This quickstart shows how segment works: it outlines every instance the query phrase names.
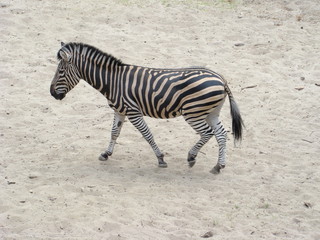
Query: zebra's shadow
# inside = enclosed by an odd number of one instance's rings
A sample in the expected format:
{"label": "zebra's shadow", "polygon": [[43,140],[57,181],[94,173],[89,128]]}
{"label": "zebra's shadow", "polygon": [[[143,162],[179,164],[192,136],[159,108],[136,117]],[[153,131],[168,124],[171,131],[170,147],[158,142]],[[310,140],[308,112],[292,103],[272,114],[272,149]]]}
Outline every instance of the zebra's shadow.
{"label": "zebra's shadow", "polygon": [[116,175],[126,181],[131,180],[138,180],[158,183],[160,182],[167,183],[165,182],[180,181],[186,182],[191,181],[204,181],[207,179],[213,180],[216,177],[208,171],[212,169],[205,163],[201,163],[197,164],[192,168],[189,167],[187,161],[181,158],[182,159],[175,159],[170,162],[168,168],[159,168],[156,164],[149,161],[147,162],[137,164],[131,163],[133,164],[121,164],[119,159],[114,159],[99,163],[100,171],[105,172],[106,176],[110,176]]}

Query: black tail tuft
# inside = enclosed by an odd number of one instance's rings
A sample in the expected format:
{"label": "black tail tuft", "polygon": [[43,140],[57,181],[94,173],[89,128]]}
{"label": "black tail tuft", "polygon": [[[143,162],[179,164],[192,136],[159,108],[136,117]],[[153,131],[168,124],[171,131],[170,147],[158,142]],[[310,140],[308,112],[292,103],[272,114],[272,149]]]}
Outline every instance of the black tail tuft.
{"label": "black tail tuft", "polygon": [[232,130],[234,134],[234,137],[236,141],[241,141],[242,139],[242,132],[244,124],[242,118],[240,114],[240,111],[238,107],[228,86],[227,84],[225,87],[226,91],[229,96],[230,106],[230,111],[232,119]]}
{"label": "black tail tuft", "polygon": [[232,130],[234,134],[234,137],[236,141],[241,141],[242,137],[242,133],[243,121],[241,117],[239,109],[233,97],[231,97],[230,99],[229,97],[230,103],[231,110],[230,110],[232,118]]}

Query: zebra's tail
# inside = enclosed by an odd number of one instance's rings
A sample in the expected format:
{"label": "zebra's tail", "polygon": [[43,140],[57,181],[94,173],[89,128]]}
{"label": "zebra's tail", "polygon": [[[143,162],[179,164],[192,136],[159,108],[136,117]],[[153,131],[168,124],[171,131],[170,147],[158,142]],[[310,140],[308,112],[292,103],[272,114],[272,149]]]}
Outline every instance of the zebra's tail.
{"label": "zebra's tail", "polygon": [[226,82],[225,86],[225,90],[227,93],[229,97],[230,107],[230,111],[232,119],[232,129],[234,136],[235,141],[241,141],[242,137],[243,128],[244,124],[242,118],[240,114],[240,111],[236,102],[232,94],[230,89]]}

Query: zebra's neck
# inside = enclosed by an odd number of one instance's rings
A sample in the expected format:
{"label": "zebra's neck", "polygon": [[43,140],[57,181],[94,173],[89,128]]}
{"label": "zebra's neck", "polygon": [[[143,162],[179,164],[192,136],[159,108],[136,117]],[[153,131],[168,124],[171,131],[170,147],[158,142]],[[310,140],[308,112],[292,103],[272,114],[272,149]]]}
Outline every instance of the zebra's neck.
{"label": "zebra's neck", "polygon": [[111,100],[115,97],[113,93],[113,88],[117,85],[121,70],[122,62],[111,55],[105,53],[96,48],[89,45],[83,44],[76,44],[74,50],[76,54],[74,54],[74,60],[79,70],[82,79],[89,83],[93,87],[101,93],[109,100]]}

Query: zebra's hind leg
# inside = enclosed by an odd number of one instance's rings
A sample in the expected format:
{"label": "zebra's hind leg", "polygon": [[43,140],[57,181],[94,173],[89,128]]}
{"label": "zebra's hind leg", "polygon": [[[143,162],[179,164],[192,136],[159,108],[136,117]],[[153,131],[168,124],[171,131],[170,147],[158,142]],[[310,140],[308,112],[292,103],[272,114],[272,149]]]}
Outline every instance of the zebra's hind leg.
{"label": "zebra's hind leg", "polygon": [[99,156],[99,160],[104,161],[108,160],[108,157],[112,155],[116,141],[119,135],[123,124],[125,119],[125,116],[120,114],[116,112],[114,112],[114,117],[111,134],[111,139],[108,147],[106,151]]}
{"label": "zebra's hind leg", "polygon": [[220,173],[220,170],[224,168],[226,164],[226,146],[227,134],[223,126],[219,120],[218,115],[216,115],[213,111],[212,113],[208,115],[207,120],[208,124],[214,129],[214,133],[219,146],[219,152],[218,161],[217,163],[210,172],[214,174],[216,174]]}
{"label": "zebra's hind leg", "polygon": [[214,134],[214,132],[210,125],[205,121],[205,119],[196,120],[186,119],[186,120],[191,127],[198,133],[199,133],[201,137],[199,141],[195,144],[189,152],[188,155],[188,161],[189,167],[193,167],[196,161],[196,157],[199,151],[203,146],[205,144],[211,139]]}
{"label": "zebra's hind leg", "polygon": [[128,117],[129,121],[138,129],[148,143],[149,143],[157,157],[158,161],[158,166],[164,168],[168,167],[167,166],[167,163],[163,160],[164,156],[160,150],[155,142],[152,134],[149,128],[144,120],[142,115],[140,113],[136,113],[138,114],[128,115]]}

